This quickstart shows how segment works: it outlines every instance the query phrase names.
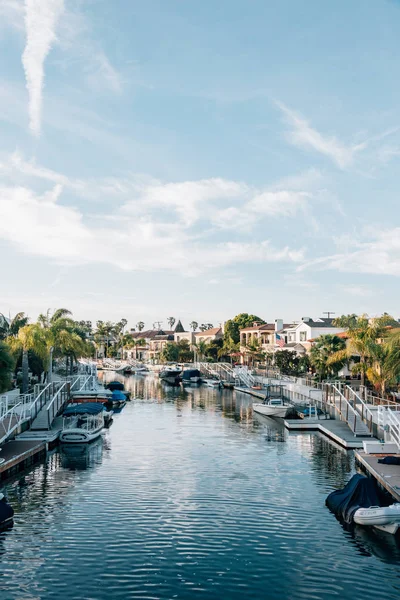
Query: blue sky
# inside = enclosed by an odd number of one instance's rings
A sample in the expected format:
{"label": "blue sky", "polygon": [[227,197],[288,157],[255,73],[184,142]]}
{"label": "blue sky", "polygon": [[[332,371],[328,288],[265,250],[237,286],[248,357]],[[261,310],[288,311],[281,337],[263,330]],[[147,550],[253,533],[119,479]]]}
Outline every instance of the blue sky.
{"label": "blue sky", "polygon": [[275,0],[0,0],[0,250],[2,274],[0,312],[24,310],[33,317],[49,307],[66,306],[79,318],[144,320],[149,326],[172,315],[183,319],[218,323],[242,311],[253,312],[267,320],[320,316],[323,311],[397,314],[400,270],[399,173],[400,157],[400,2],[379,0],[326,3],[317,1]]}

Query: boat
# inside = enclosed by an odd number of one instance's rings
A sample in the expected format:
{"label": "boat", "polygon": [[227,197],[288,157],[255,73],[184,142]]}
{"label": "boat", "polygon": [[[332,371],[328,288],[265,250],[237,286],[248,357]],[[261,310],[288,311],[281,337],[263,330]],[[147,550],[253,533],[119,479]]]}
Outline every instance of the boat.
{"label": "boat", "polygon": [[6,529],[12,526],[13,522],[14,511],[12,507],[8,504],[7,499],[4,494],[0,493],[0,530]]}
{"label": "boat", "polygon": [[197,369],[185,369],[182,374],[182,383],[183,385],[192,384],[197,384],[201,383],[202,379],[201,376],[201,372]]}
{"label": "boat", "polygon": [[371,526],[383,531],[393,534],[396,534],[400,526],[400,503],[395,503],[389,506],[372,506],[368,508],[360,508],[355,511],[353,518],[356,524],[366,526]]}
{"label": "boat", "polygon": [[226,380],[222,380],[222,384],[225,390],[226,389],[234,389],[235,384],[232,382]]}
{"label": "boat", "polygon": [[117,380],[114,380],[110,382],[106,384],[105,383],[105,388],[112,391],[117,390],[123,391],[124,389],[124,384],[121,382]]}
{"label": "boat", "polygon": [[170,367],[166,367],[161,371],[159,375],[160,379],[167,383],[171,385],[180,385],[180,376],[182,372],[181,368],[177,366],[172,366]]}
{"label": "boat", "polygon": [[205,379],[204,382],[208,387],[210,387],[218,389],[222,388],[223,386],[222,382],[220,380],[210,379]]}
{"label": "boat", "polygon": [[287,412],[293,405],[290,403],[286,402],[281,398],[268,398],[262,403],[253,403],[253,411],[268,417],[275,417],[284,418]]}
{"label": "boat", "polygon": [[83,403],[83,404],[68,405],[63,414],[63,425],[59,439],[60,443],[88,443],[95,439],[100,435],[105,423],[104,418],[104,405],[100,403]]}
{"label": "boat", "polygon": [[108,410],[112,410],[114,413],[121,412],[122,408],[126,405],[126,401],[127,401],[125,393],[119,390],[114,390],[112,393],[111,398],[109,398],[105,405]]}

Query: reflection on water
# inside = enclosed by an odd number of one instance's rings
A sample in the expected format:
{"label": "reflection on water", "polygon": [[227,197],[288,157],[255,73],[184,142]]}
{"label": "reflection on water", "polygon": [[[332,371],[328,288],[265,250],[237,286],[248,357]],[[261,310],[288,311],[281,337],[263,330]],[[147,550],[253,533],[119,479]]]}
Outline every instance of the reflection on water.
{"label": "reflection on water", "polygon": [[[343,486],[354,471],[354,454],[342,451],[317,434],[289,434],[279,421],[252,414],[252,397],[208,388],[172,388],[162,385],[154,375],[128,377],[125,382],[133,398],[96,443],[83,446],[65,445],[23,478],[7,483],[6,490],[16,513],[14,530],[0,535],[0,600],[80,599],[173,598],[219,598],[320,599],[339,597],[345,600],[398,599],[400,591],[400,552],[396,538],[362,529],[345,530],[325,506],[325,497],[332,489]],[[105,373],[104,378],[115,379],[115,374]]]}

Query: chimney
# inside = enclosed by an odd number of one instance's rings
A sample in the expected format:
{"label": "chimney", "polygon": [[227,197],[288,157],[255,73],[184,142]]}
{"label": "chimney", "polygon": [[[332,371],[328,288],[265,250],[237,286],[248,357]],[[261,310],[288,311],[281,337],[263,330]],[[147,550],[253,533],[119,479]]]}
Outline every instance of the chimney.
{"label": "chimney", "polygon": [[302,317],[301,321],[302,319],[302,322],[308,323],[307,322],[311,321],[311,318],[309,317]]}
{"label": "chimney", "polygon": [[276,332],[282,330],[283,328],[283,320],[281,319],[276,319],[275,322],[275,330]]}
{"label": "chimney", "polygon": [[261,323],[257,321],[256,321],[254,322],[253,323],[253,327],[256,327],[260,326]]}

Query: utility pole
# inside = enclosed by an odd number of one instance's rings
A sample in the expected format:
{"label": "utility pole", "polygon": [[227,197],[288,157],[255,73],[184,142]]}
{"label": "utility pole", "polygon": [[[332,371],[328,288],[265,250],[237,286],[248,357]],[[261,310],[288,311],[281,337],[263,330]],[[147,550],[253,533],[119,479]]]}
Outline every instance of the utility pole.
{"label": "utility pole", "polygon": [[333,315],[337,313],[330,311],[326,311],[322,313],[327,315],[327,318],[330,318],[330,315]]}
{"label": "utility pole", "polygon": [[161,328],[162,323],[161,321],[157,321],[153,323],[153,329],[155,329],[160,330]]}

